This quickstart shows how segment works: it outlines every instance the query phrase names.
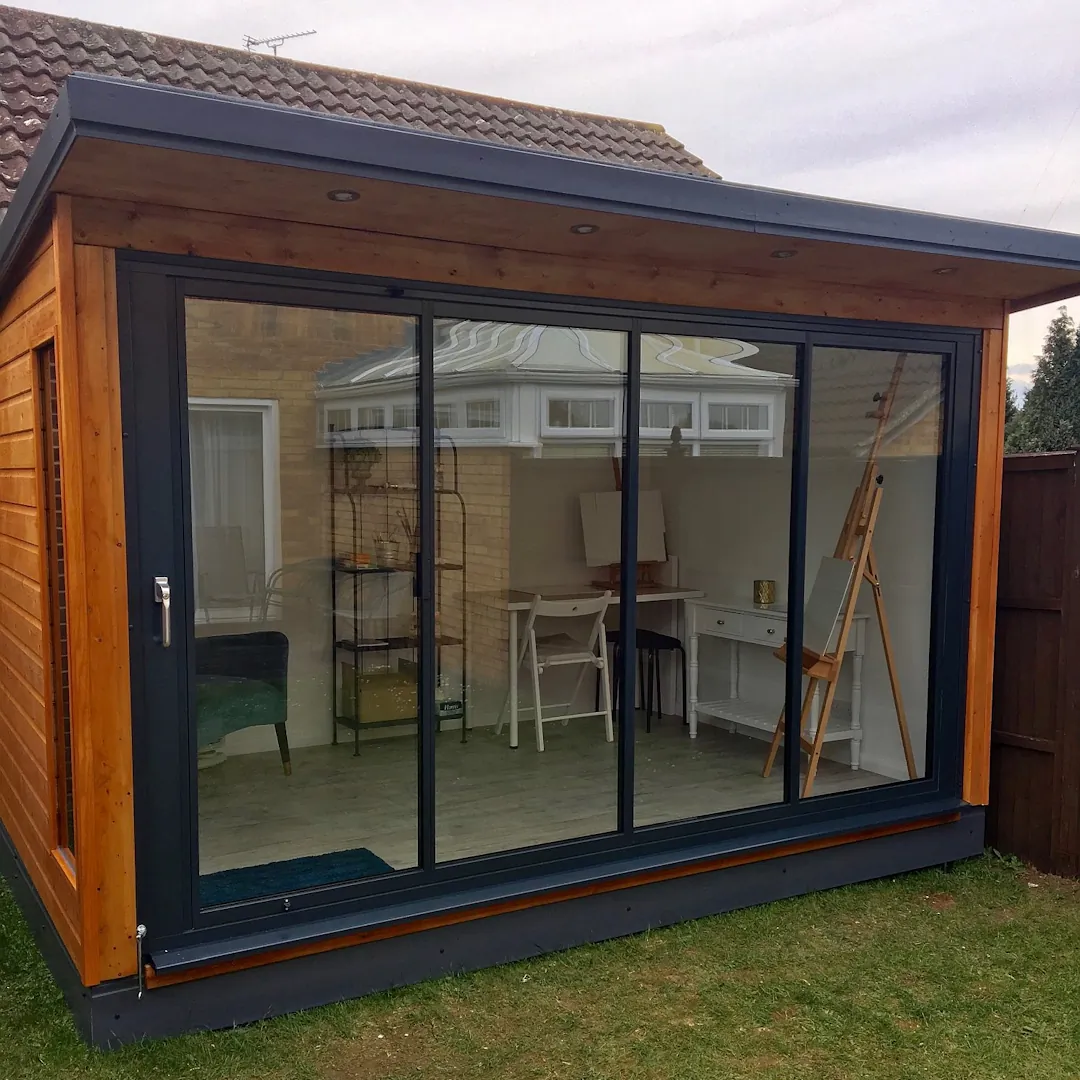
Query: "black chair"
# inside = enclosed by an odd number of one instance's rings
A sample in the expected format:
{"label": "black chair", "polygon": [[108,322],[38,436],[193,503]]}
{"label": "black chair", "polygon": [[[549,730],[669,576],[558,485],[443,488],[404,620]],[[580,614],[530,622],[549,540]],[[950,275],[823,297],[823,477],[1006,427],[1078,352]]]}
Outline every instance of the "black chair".
{"label": "black chair", "polygon": [[[651,733],[651,726],[655,692],[656,715],[658,720],[663,716],[661,669],[661,654],[665,652],[678,652],[681,660],[682,713],[683,723],[687,724],[687,673],[685,649],[678,638],[648,629],[638,628],[636,632],[636,646],[639,694],[646,713],[646,731]],[[607,631],[607,641],[613,650],[613,672],[616,676],[613,680],[613,708],[617,711],[621,681],[617,676],[619,669],[621,650],[621,633],[617,629]],[[597,682],[596,695],[598,700],[599,686]]]}
{"label": "black chair", "polygon": [[278,631],[264,631],[245,634],[209,636],[195,638],[195,663],[197,742],[200,748],[213,743],[234,731],[253,726],[274,725],[283,768],[286,775],[291,775],[291,761],[286,728],[289,639]]}

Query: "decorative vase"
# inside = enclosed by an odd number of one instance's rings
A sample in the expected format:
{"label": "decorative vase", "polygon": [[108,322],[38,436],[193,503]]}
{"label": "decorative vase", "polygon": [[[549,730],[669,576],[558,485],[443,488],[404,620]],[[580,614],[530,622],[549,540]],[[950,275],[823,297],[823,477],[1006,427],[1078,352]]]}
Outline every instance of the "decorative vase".
{"label": "decorative vase", "polygon": [[753,585],[754,604],[759,607],[768,607],[774,604],[776,600],[776,581],[771,579],[755,579]]}
{"label": "decorative vase", "polygon": [[396,541],[380,541],[375,544],[375,558],[378,565],[383,567],[397,565],[398,549]]}

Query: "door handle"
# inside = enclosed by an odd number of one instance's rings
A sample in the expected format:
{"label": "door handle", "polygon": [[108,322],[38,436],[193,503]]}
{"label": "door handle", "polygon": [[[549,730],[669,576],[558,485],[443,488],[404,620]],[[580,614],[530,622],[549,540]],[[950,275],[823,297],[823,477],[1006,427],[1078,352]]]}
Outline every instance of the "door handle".
{"label": "door handle", "polygon": [[155,602],[161,605],[161,643],[163,648],[169,648],[171,644],[171,589],[168,577],[160,576],[154,578],[154,596]]}

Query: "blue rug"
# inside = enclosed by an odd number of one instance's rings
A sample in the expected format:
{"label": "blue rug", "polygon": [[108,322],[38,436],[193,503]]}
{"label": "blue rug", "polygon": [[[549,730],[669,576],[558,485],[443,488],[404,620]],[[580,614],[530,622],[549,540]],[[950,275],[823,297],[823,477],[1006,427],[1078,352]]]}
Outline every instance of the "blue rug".
{"label": "blue rug", "polygon": [[221,871],[199,877],[200,904],[207,907],[301,891],[322,886],[356,880],[371,876],[392,872],[394,868],[367,848],[349,850]]}

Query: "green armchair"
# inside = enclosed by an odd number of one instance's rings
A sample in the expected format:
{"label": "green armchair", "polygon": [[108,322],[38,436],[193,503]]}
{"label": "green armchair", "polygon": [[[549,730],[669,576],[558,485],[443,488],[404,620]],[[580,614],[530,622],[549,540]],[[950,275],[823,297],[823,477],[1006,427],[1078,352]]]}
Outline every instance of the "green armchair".
{"label": "green armchair", "polygon": [[291,762],[286,728],[289,641],[284,634],[274,631],[261,631],[253,633],[199,637],[195,642],[196,715],[198,747],[202,748],[219,740],[231,732],[254,726],[274,725],[284,772],[291,776]]}

